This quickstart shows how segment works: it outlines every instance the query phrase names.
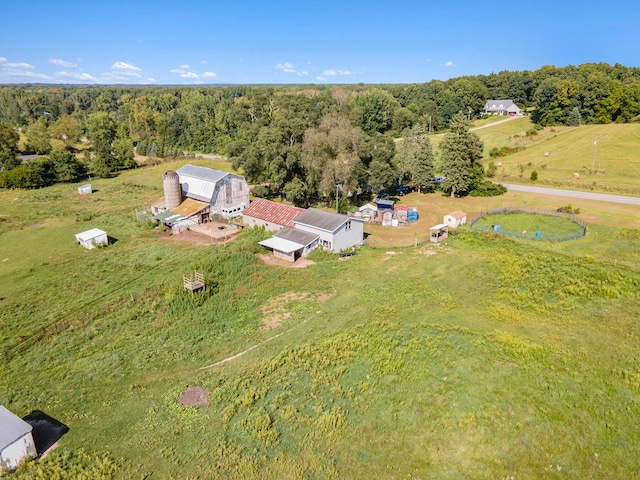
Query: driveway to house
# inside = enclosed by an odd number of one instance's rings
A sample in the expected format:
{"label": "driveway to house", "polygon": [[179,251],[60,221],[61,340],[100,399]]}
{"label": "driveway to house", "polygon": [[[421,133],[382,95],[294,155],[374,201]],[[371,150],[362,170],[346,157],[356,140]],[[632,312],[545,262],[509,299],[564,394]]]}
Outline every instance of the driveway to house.
{"label": "driveway to house", "polygon": [[640,205],[640,197],[636,197],[616,195],[579,191],[531,186],[513,184],[501,183],[509,190],[558,196],[607,202],[634,205]]}

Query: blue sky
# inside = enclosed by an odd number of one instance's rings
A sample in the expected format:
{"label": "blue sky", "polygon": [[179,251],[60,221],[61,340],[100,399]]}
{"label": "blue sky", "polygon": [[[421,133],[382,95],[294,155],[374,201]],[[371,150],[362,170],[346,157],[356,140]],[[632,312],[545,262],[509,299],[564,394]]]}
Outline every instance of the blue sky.
{"label": "blue sky", "polygon": [[157,1],[59,2],[36,0],[29,2],[5,2],[0,11],[0,83],[166,84],[373,83],[423,83],[431,80],[511,70],[535,70],[544,65],[564,66],[592,62],[620,63],[627,66],[640,66],[640,4],[634,0],[599,2],[588,0],[578,2],[541,0],[537,2],[459,0],[387,2],[357,1],[294,2],[290,1],[201,2]]}

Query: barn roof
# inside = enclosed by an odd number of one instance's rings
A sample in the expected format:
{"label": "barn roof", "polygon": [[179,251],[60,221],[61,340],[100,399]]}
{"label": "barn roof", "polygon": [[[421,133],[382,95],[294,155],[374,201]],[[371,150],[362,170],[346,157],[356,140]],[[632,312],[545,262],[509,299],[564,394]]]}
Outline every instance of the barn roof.
{"label": "barn roof", "polygon": [[260,198],[257,198],[246,207],[243,211],[243,216],[250,216],[261,220],[288,227],[293,227],[293,220],[306,210],[304,209],[283,204]]}
{"label": "barn roof", "polygon": [[12,444],[26,434],[32,432],[32,426],[14,414],[5,407],[0,405],[0,425],[3,425],[0,429],[0,450],[2,450],[6,447]]}
{"label": "barn roof", "polygon": [[182,188],[183,194],[186,197],[192,198],[200,201],[211,202],[217,185],[222,179],[226,177],[229,173],[202,167],[186,164],[177,170]]}
{"label": "barn roof", "polygon": [[309,208],[298,216],[294,221],[296,225],[300,224],[329,232],[334,232],[348,220],[364,222],[363,220],[357,218],[313,208]]}
{"label": "barn roof", "polygon": [[187,176],[215,183],[229,174],[228,172],[224,172],[204,167],[200,167],[189,164],[185,164],[185,165],[178,169],[177,172],[182,179],[183,176]]}
{"label": "barn roof", "polygon": [[172,209],[171,212],[175,213],[184,217],[189,217],[198,213],[209,206],[210,204],[191,199],[186,199],[178,206]]}

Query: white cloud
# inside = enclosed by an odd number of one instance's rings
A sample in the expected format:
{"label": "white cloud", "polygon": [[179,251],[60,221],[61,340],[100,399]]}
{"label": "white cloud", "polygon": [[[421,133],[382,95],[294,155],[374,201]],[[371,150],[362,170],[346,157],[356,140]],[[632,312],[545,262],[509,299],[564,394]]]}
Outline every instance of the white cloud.
{"label": "white cloud", "polygon": [[3,65],[3,67],[10,68],[23,68],[32,69],[35,67],[27,63],[7,63]]}
{"label": "white cloud", "polygon": [[179,68],[176,68],[171,70],[170,69],[170,73],[181,74],[188,73],[183,69]]}
{"label": "white cloud", "polygon": [[0,63],[3,63],[7,61],[7,58],[5,57],[0,57]]}
{"label": "white cloud", "polygon": [[206,60],[202,60],[201,63],[202,64],[207,64],[208,62]]}
{"label": "white cloud", "polygon": [[323,73],[324,76],[335,76],[339,75],[344,76],[352,75],[353,74],[351,71],[347,70],[340,70],[328,69],[330,70],[325,70]]}
{"label": "white cloud", "polygon": [[323,73],[324,76],[333,76],[337,75],[337,72],[334,70],[325,70]]}
{"label": "white cloud", "polygon": [[68,62],[61,59],[48,59],[49,63],[63,67],[68,68],[73,68],[78,66],[72,62]]}
{"label": "white cloud", "polygon": [[186,72],[179,75],[183,78],[188,78],[199,79],[200,77],[196,73],[190,72]]}
{"label": "white cloud", "polygon": [[136,72],[140,72],[142,70],[138,67],[134,66],[134,65],[123,62],[116,62],[110,67],[114,70],[116,70],[122,74],[131,74]]}
{"label": "white cloud", "polygon": [[457,65],[454,62],[450,61],[449,61],[445,63],[440,66],[450,67],[454,67]]}
{"label": "white cloud", "polygon": [[54,75],[57,77],[67,78],[83,82],[97,82],[98,79],[87,73],[60,71],[62,72],[56,72]]}
{"label": "white cloud", "polygon": [[291,68],[285,68],[281,70],[284,72],[289,73],[296,73],[296,70]]}
{"label": "white cloud", "polygon": [[306,71],[301,71],[296,73],[298,74],[296,75],[303,76],[307,76],[310,74]]}
{"label": "white cloud", "polygon": [[188,64],[184,64],[184,65],[177,67],[180,69],[187,70],[191,69],[191,66]]}
{"label": "white cloud", "polygon": [[285,62],[281,64],[277,64],[275,68],[278,69],[289,72],[295,72],[295,70],[293,70],[294,65],[288,62]]}
{"label": "white cloud", "polygon": [[214,72],[204,72],[201,76],[201,77],[206,78],[213,78],[217,77],[216,73]]}
{"label": "white cloud", "polygon": [[326,77],[320,76],[316,76],[316,79],[320,81],[326,81],[327,79]]}

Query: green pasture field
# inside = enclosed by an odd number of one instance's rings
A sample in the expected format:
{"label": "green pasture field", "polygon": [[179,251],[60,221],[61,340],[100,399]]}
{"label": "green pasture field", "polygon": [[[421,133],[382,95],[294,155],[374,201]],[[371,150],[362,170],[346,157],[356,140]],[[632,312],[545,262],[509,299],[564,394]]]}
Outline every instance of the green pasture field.
{"label": "green pasture field", "polygon": [[[499,168],[495,180],[516,183],[530,183],[579,190],[590,190],[640,196],[640,157],[637,152],[640,141],[640,124],[610,124],[608,125],[585,125],[578,127],[558,127],[544,129],[538,136],[528,137],[522,135],[518,138],[512,139],[511,146],[524,145],[525,150],[493,160],[503,162],[503,167]],[[532,170],[538,171],[538,178],[536,182],[529,181]],[[495,127],[477,131],[482,136]],[[593,144],[598,139],[597,150]],[[576,172],[580,178],[572,178]],[[590,172],[593,163],[595,172]]]}
{"label": "green pasture field", "polygon": [[[247,230],[228,245],[193,246],[157,236],[151,228],[135,221],[134,210],[161,197],[161,173],[184,162],[142,168],[92,183],[96,193],[82,198],[72,184],[31,191],[0,191],[0,351],[18,352],[0,359],[0,403],[21,416],[39,409],[71,428],[47,459],[30,462],[8,478],[319,478],[632,478],[638,473],[638,449],[640,402],[640,339],[636,332],[640,311],[639,214],[607,214],[607,208],[589,202],[578,205],[594,225],[586,239],[543,246],[459,229],[442,246],[393,247],[393,234],[374,229],[369,233],[382,248],[364,247],[347,260],[316,253],[309,268],[293,269],[264,264],[258,257],[263,232]],[[469,199],[467,204],[437,195],[408,195],[403,202],[420,204],[424,214],[412,235],[427,234],[430,223],[456,208],[481,210],[499,199]],[[92,227],[104,228],[117,242],[88,252],[76,244],[72,235]],[[207,389],[210,404],[198,407],[180,406],[175,398],[191,385]],[[206,275],[208,291],[193,296],[182,289],[182,275],[196,269]],[[510,193],[508,205],[537,201],[518,193]],[[43,330],[50,333],[21,350],[15,348]],[[224,162],[192,160],[196,164],[228,169]],[[551,206],[560,201],[542,196],[538,203]],[[247,353],[221,364],[201,369],[243,352]]]}
{"label": "green pasture field", "polygon": [[526,231],[530,236],[538,232],[544,235],[560,235],[580,232],[584,229],[572,221],[563,217],[538,214],[514,213],[509,213],[505,214],[493,214],[484,216],[477,220],[475,225],[479,227],[488,227],[494,225],[500,225],[501,229],[517,232]]}

